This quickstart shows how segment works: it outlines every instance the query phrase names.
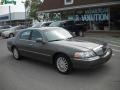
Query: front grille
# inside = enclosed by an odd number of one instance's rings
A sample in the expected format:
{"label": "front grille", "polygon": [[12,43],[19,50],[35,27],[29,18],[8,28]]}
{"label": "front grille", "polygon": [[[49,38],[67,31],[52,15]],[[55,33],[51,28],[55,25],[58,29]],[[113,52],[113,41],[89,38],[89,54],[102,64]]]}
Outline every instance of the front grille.
{"label": "front grille", "polygon": [[107,47],[105,46],[103,46],[102,49],[104,53],[107,51]]}
{"label": "front grille", "polygon": [[101,46],[94,49],[94,50],[97,55],[102,56],[106,53],[107,48],[105,46]]}

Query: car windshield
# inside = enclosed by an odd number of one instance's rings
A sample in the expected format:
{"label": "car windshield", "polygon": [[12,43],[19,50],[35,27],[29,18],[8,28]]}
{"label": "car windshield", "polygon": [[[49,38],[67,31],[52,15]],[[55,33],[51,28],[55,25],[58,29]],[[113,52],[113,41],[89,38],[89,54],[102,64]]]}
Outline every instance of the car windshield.
{"label": "car windshield", "polygon": [[67,30],[60,28],[59,29],[58,28],[54,29],[45,31],[45,33],[44,33],[50,43],[52,41],[57,41],[64,40],[70,38],[72,38],[72,36]]}

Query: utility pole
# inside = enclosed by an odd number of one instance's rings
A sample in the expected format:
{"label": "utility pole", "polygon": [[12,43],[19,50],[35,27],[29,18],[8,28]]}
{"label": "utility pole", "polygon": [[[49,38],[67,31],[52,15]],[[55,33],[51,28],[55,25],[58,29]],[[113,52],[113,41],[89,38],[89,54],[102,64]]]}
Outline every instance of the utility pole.
{"label": "utility pole", "polygon": [[23,3],[25,8],[25,26],[27,23],[27,19],[26,16],[27,18],[26,13],[26,9],[25,2],[24,1],[20,2]]}
{"label": "utility pole", "polygon": [[9,14],[10,26],[12,24],[11,21],[11,8],[9,4]]}

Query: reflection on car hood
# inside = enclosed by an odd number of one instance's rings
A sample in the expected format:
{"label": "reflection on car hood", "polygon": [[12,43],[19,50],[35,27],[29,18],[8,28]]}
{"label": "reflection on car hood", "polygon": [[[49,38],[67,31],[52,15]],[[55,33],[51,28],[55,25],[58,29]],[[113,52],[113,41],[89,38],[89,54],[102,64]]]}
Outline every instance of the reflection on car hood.
{"label": "reflection on car hood", "polygon": [[82,41],[68,40],[63,40],[61,41],[56,41],[52,42],[52,43],[60,45],[69,47],[78,49],[82,49],[83,50],[84,48],[84,51],[91,49],[93,49],[101,45],[102,44],[94,43],[95,42]]}

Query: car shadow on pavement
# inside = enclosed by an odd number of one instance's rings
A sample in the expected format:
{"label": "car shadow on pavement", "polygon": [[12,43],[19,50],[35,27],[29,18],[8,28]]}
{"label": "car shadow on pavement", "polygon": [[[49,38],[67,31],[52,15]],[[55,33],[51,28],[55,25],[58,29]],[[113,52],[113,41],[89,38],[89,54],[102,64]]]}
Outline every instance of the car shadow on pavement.
{"label": "car shadow on pavement", "polygon": [[103,65],[102,65],[98,67],[86,69],[79,69],[81,68],[74,69],[73,74],[72,72],[73,76],[75,74],[78,75],[89,76],[93,75],[92,76],[94,75],[106,73],[110,71],[111,67],[110,68],[109,64],[105,64]]}
{"label": "car shadow on pavement", "polygon": [[[53,64],[51,64],[47,63],[33,59],[24,57],[19,61],[15,61],[11,55],[10,55],[7,57],[4,58],[10,58],[8,59],[13,61],[9,61],[9,64],[13,65],[14,63],[15,66],[19,65],[17,66],[21,66],[21,64],[24,64],[29,66],[25,66],[29,68],[36,67],[34,68],[33,69],[34,70],[36,68],[39,68],[43,70],[50,71],[54,72],[54,74],[58,71],[56,70],[55,69]],[[77,68],[73,69],[73,71],[68,75],[71,76],[81,76],[85,77],[97,75],[100,75],[104,73],[104,74],[107,73],[111,70],[111,66],[110,68],[109,63],[107,64],[108,63],[105,64],[100,66],[100,67],[88,69],[81,69]]]}
{"label": "car shadow on pavement", "polygon": [[[86,76],[90,75],[88,76],[93,75],[100,74],[105,72],[105,73],[109,72],[109,71],[111,67],[110,68],[109,64],[105,63],[107,64],[102,65],[98,67],[87,69],[74,68],[73,71],[68,75],[76,75],[74,74],[79,75],[85,75],[83,76],[87,75]],[[46,63],[41,61],[36,60],[34,59],[26,58],[22,60],[25,60],[23,61],[39,66],[41,69],[41,67],[47,69],[51,70],[55,70],[55,68],[53,64]]]}

